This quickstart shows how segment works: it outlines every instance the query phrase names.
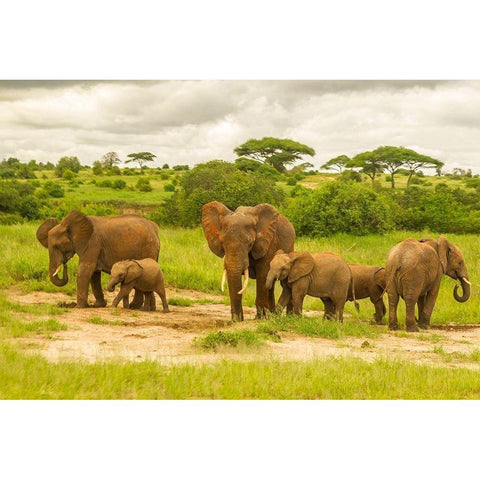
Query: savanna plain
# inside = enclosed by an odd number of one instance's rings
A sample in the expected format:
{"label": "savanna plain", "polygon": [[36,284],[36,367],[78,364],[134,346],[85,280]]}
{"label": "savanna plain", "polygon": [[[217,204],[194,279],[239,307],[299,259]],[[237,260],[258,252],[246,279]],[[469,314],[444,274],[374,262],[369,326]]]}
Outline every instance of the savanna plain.
{"label": "savanna plain", "polygon": [[[449,235],[450,239],[461,247],[469,267],[473,295],[467,303],[459,304],[452,299],[453,280],[444,278],[432,320],[433,328],[419,333],[389,332],[386,326],[372,322],[373,306],[368,299],[360,300],[360,312],[347,303],[344,323],[323,320],[320,300],[308,298],[303,317],[272,316],[264,320],[256,320],[254,306],[255,285],[252,281],[244,298],[247,321],[240,323],[231,323],[228,295],[220,292],[222,261],[209,251],[201,229],[160,228],[161,249],[159,261],[164,272],[171,313],[134,311],[110,308],[70,309],[67,305],[75,300],[75,258],[71,261],[72,279],[66,287],[56,288],[48,279],[48,254],[35,238],[36,223],[1,226],[3,268],[0,273],[1,297],[0,397],[8,398],[366,398],[480,398],[480,330],[472,326],[479,324],[478,275],[480,241],[476,235]],[[396,232],[388,234],[363,236],[339,235],[323,239],[298,238],[296,250],[337,252],[349,262],[383,265],[390,247],[408,236],[418,237],[419,233]],[[106,294],[110,306],[114,294]],[[103,275],[103,286],[108,280],[108,275]]]}

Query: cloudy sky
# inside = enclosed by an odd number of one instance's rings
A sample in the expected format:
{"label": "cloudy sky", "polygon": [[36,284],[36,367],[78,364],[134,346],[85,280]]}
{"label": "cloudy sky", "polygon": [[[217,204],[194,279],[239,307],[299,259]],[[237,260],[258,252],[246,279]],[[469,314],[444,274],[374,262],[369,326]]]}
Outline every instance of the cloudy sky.
{"label": "cloudy sky", "polygon": [[480,174],[480,81],[177,81],[0,81],[0,158],[16,157],[24,161],[32,159],[55,162],[62,156],[78,156],[82,164],[91,164],[108,151],[116,151],[122,160],[131,152],[150,151],[157,155],[157,164],[195,164],[214,159],[235,160],[233,148],[250,138],[272,136],[292,139],[313,147],[317,153],[312,162],[317,166],[340,154],[351,155],[383,145],[406,146],[445,162],[447,171],[456,167],[469,168]]}

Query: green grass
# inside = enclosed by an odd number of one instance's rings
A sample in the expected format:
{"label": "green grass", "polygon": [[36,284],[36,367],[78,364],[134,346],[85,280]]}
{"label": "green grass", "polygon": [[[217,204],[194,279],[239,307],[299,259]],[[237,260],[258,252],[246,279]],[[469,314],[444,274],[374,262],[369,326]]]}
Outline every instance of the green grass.
{"label": "green grass", "polygon": [[87,321],[90,323],[97,325],[117,325],[117,326],[121,325],[125,325],[125,321],[115,320],[112,321],[103,319],[101,317],[97,316],[93,316]]}
{"label": "green grass", "polygon": [[257,327],[258,332],[278,331],[283,332],[292,332],[311,337],[319,337],[333,339],[338,339],[350,336],[373,338],[377,336],[385,330],[381,327],[354,320],[346,320],[342,323],[336,321],[326,320],[320,317],[285,315],[272,315]]}
{"label": "green grass", "polygon": [[216,351],[221,346],[235,347],[242,346],[248,347],[253,346],[259,346],[263,344],[263,336],[252,330],[246,329],[241,330],[231,331],[217,331],[211,332],[202,337],[198,337],[194,340],[194,344],[206,350],[212,350]]}
{"label": "green grass", "polygon": [[480,399],[480,376],[478,372],[463,368],[429,367],[405,362],[388,360],[377,360],[371,363],[356,359],[334,358],[319,359],[305,362],[257,361],[253,362],[221,362],[211,365],[184,365],[167,367],[151,361],[118,363],[113,362],[89,364],[81,362],[62,362],[54,365],[38,355],[25,355],[7,346],[0,346],[0,398],[5,399],[201,399],[473,399]]}
{"label": "green grass", "polygon": [[475,349],[469,353],[459,352],[461,351],[446,352],[442,346],[436,346],[433,348],[433,352],[440,355],[444,361],[448,363],[455,362],[473,362],[475,363],[480,362],[480,349]]}

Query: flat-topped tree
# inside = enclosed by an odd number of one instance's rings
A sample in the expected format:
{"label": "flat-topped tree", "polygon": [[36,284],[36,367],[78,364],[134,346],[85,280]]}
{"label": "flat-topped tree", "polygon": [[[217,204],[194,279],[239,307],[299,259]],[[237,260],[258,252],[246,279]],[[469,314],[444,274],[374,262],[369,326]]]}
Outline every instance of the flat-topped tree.
{"label": "flat-topped tree", "polygon": [[251,139],[234,149],[234,151],[237,155],[253,159],[270,165],[280,172],[286,172],[286,166],[292,164],[304,155],[315,156],[315,149],[289,139],[280,139],[272,137],[265,137],[261,139]]}
{"label": "flat-topped tree", "polygon": [[416,173],[421,169],[425,169],[434,168],[439,176],[444,165],[441,161],[425,155],[420,154],[410,149],[402,148],[403,152],[403,168],[409,171],[409,174],[407,182],[407,188],[409,187],[411,182],[412,176]]}
{"label": "flat-topped tree", "polygon": [[404,166],[404,162],[402,153],[403,147],[385,146],[381,146],[374,150],[374,152],[376,155],[384,165],[384,170],[390,174],[391,178],[391,187],[395,189],[395,173],[399,170]]}
{"label": "flat-topped tree", "polygon": [[336,169],[337,170],[341,173],[347,166],[351,161],[351,160],[348,156],[344,155],[341,155],[334,158],[333,158],[321,166],[320,168],[328,170]]}
{"label": "flat-topped tree", "polygon": [[152,162],[156,157],[157,156],[150,152],[137,152],[139,153],[134,153],[128,154],[129,160],[126,160],[125,163],[137,162],[138,163],[140,168],[143,169],[144,165],[148,162]]}
{"label": "flat-topped tree", "polygon": [[372,186],[374,186],[376,176],[384,171],[385,167],[382,156],[374,151],[368,151],[359,154],[353,157],[351,161],[345,166],[348,168],[359,168],[361,173],[366,174],[372,181]]}

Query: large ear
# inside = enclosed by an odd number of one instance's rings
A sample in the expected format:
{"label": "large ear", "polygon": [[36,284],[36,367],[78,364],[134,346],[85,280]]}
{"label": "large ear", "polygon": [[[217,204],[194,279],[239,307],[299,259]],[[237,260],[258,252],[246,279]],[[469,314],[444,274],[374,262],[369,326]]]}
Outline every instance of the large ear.
{"label": "large ear", "polygon": [[269,248],[276,231],[276,226],[279,215],[279,212],[272,206],[268,204],[258,204],[254,209],[254,213],[258,218],[256,229],[257,236],[252,248],[251,254],[254,259],[258,259],[265,256]]}
{"label": "large ear", "polygon": [[437,241],[438,245],[438,253],[442,267],[443,273],[445,273],[447,269],[448,258],[449,250],[451,245],[449,241],[448,241],[446,237],[440,236]]}
{"label": "large ear", "polygon": [[51,218],[46,219],[40,226],[37,230],[36,235],[37,238],[42,245],[46,248],[48,248],[48,233],[51,229],[57,225],[58,225],[58,222],[56,218],[51,217]]}
{"label": "large ear", "polygon": [[221,230],[222,219],[226,216],[232,214],[233,212],[220,202],[213,201],[202,206],[202,227],[210,249],[214,254],[222,258],[225,254],[219,235]]}
{"label": "large ear", "polygon": [[381,267],[383,268],[379,268],[374,274],[374,277],[376,285],[383,289],[385,289],[386,285],[386,277],[385,268]]}
{"label": "large ear", "polygon": [[73,210],[62,220],[62,224],[67,228],[75,250],[78,255],[82,255],[86,251],[91,236],[93,232],[93,224],[86,216],[77,210]]}
{"label": "large ear", "polygon": [[300,252],[293,252],[289,254],[292,264],[289,274],[288,279],[288,283],[294,283],[302,277],[310,274],[313,269],[314,265],[314,261],[312,255],[307,252],[298,253]]}
{"label": "large ear", "polygon": [[125,277],[123,283],[130,283],[137,279],[142,275],[143,267],[137,262],[133,260],[134,261],[129,261],[127,266],[126,268],[126,272]]}

